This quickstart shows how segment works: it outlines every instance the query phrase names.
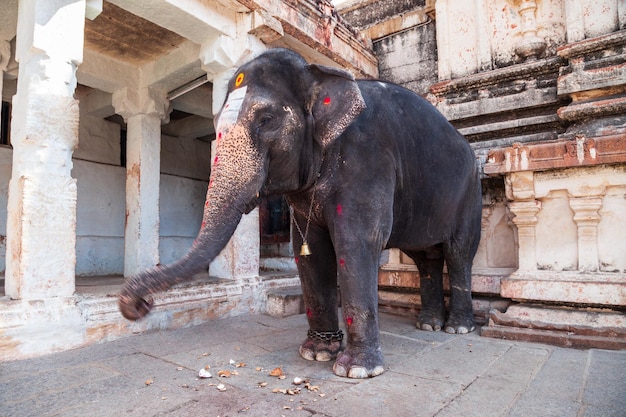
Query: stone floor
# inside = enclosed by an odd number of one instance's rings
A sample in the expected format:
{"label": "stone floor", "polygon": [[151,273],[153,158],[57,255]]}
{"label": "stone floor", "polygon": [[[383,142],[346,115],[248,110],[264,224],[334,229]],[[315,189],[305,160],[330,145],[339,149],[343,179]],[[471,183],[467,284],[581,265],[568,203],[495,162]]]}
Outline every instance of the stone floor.
{"label": "stone floor", "polygon": [[[333,376],[331,363],[307,362],[298,355],[297,348],[307,331],[306,319],[302,314],[280,319],[264,315],[244,315],[184,329],[155,331],[34,359],[0,363],[0,416],[295,416],[467,416],[536,416],[581,417],[585,416],[626,417],[626,351],[576,350],[540,344],[482,338],[478,332],[463,336],[417,331],[412,317],[381,314],[380,326],[383,350],[386,358],[386,372],[379,377],[365,380],[350,380]],[[199,380],[198,371],[208,366],[213,378]],[[270,374],[277,368],[281,368],[284,380]],[[292,384],[296,377],[305,381],[299,385]],[[229,376],[219,378],[220,371]]]}

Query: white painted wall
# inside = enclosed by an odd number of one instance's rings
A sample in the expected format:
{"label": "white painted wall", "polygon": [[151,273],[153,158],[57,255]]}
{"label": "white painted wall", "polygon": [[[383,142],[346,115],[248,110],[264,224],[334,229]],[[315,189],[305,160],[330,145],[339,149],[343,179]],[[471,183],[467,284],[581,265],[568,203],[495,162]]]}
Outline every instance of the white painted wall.
{"label": "white painted wall", "polygon": [[[72,177],[77,179],[77,207],[76,274],[81,276],[118,275],[123,273],[124,265],[125,183],[126,169],[120,165],[120,125],[82,114],[80,122],[80,144],[74,155]],[[160,197],[160,246],[159,251],[161,263],[170,263],[184,254],[195,238],[200,226],[210,168],[210,144],[193,139],[164,136],[162,142]],[[0,273],[4,273],[6,248],[5,240],[6,232],[8,185],[11,173],[12,151],[10,147],[0,147]]]}

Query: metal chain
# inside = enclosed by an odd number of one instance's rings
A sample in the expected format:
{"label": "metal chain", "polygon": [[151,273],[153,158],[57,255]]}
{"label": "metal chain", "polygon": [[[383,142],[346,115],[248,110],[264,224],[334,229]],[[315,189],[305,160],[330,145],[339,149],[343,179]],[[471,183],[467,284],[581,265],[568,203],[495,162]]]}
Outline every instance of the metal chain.
{"label": "metal chain", "polygon": [[338,341],[342,341],[344,336],[342,329],[337,331],[332,332],[332,331],[323,332],[311,330],[309,329],[307,333],[308,338],[327,342]]}
{"label": "metal chain", "polygon": [[[294,215],[294,211],[292,206],[290,206],[290,212],[292,220],[304,244],[308,243],[306,237],[307,237],[313,209],[315,194],[316,193],[317,177],[313,187],[313,192],[311,198],[309,210],[304,234],[303,234],[301,229],[296,220]],[[319,173],[318,176],[319,179]]]}

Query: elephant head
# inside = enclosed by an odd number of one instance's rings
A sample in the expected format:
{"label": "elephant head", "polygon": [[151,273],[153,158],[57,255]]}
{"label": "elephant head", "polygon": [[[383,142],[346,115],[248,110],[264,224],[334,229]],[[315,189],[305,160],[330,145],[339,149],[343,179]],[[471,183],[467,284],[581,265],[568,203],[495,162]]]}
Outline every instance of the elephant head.
{"label": "elephant head", "polygon": [[229,81],[227,99],[216,119],[217,149],[208,188],[201,229],[191,248],[183,258],[170,265],[155,267],[131,277],[127,280],[118,297],[120,311],[126,319],[136,320],[146,315],[152,306],[149,295],[169,288],[206,269],[227,243],[237,227],[243,213],[249,212],[256,206],[261,195],[289,194],[308,187],[314,183],[325,153],[329,152],[336,140],[366,106],[354,78],[344,70],[316,65],[308,65],[300,55],[286,49],[273,49],[242,66]]}

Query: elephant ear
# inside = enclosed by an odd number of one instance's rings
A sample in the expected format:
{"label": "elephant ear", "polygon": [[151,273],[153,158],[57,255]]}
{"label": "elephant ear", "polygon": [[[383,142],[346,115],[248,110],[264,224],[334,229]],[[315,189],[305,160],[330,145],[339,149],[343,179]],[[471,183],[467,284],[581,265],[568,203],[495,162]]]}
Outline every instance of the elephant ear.
{"label": "elephant ear", "polygon": [[312,129],[313,136],[323,149],[328,148],[358,116],[366,106],[357,83],[354,78],[349,72],[336,68],[312,64],[307,66],[314,80],[307,109],[313,120],[314,125]]}

